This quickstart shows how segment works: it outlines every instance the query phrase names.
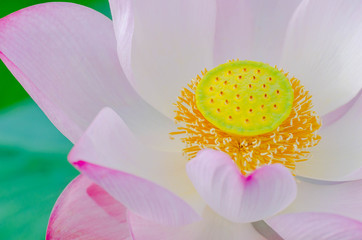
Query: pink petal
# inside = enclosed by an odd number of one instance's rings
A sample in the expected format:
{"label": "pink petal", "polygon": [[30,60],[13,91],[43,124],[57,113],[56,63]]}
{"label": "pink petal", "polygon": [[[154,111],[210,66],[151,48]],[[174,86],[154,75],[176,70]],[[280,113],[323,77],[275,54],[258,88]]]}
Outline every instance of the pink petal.
{"label": "pink petal", "polygon": [[346,182],[334,182],[310,180],[308,179],[301,178],[297,181],[298,189],[297,197],[295,200],[284,212],[290,213],[293,212],[322,212],[338,214],[358,220],[362,221],[362,187],[361,189],[362,180]]}
{"label": "pink petal", "polygon": [[151,182],[128,173],[106,168],[83,161],[77,161],[72,164],[76,167],[84,174],[107,191],[111,195],[125,206],[132,211],[158,223],[168,225],[181,225],[190,223],[199,220],[199,216],[193,211],[193,209],[182,200],[169,191]]}
{"label": "pink petal", "polygon": [[148,1],[138,0],[132,2],[134,13],[135,29],[133,37],[132,52],[132,68],[134,72],[134,77],[132,84],[141,96],[159,110],[165,114],[172,117],[174,116],[174,107],[171,103],[175,103],[182,87],[184,87],[206,67],[212,67],[215,9],[215,2],[207,0],[200,0],[196,1],[192,0],[175,1],[153,0]]}
{"label": "pink petal", "polygon": [[203,215],[203,219],[196,223],[184,226],[172,227],[161,225],[144,219],[130,212],[128,218],[130,223],[132,235],[136,240],[185,240],[183,239],[192,240],[218,240],[222,239],[231,240],[238,240],[242,239],[249,240],[265,240],[265,238],[258,234],[251,224],[233,223],[228,221],[212,211],[211,209],[206,209]]}
{"label": "pink petal", "polygon": [[238,58],[265,62],[274,65],[278,64],[282,50],[285,35],[289,20],[301,0],[273,0],[269,1],[257,0],[217,0],[216,28],[215,39],[215,63],[220,64],[232,59]]}
{"label": "pink petal", "polygon": [[276,216],[267,221],[284,239],[289,240],[353,240],[362,239],[362,224],[361,222],[337,215],[324,213],[301,213],[297,214],[292,214]]}
{"label": "pink petal", "polygon": [[[137,140],[117,114],[110,109],[106,108],[102,110],[71,151],[68,158],[70,162],[78,166],[81,170],[98,184],[102,186],[125,205],[142,215],[160,222],[165,222],[169,221],[173,224],[182,223],[196,219],[195,212],[183,200],[190,204],[195,208],[199,207],[202,208],[204,203],[195,190],[187,176],[185,168],[186,161],[181,154],[176,153],[160,152],[149,149]],[[149,187],[159,194],[149,195],[146,199],[143,191],[149,192]],[[101,172],[110,172],[105,180],[101,175]],[[120,179],[129,179],[135,183],[132,184],[121,181]],[[123,193],[124,189],[133,189],[138,189],[138,190]],[[131,200],[124,199],[128,195],[135,199],[133,203]],[[143,205],[145,198],[151,205]],[[79,165],[79,161],[84,161],[88,163]],[[168,216],[169,211],[174,215]],[[170,202],[163,200],[172,199]],[[159,214],[158,211],[165,211]],[[149,211],[144,214],[143,211]],[[101,165],[96,166],[91,164]],[[99,168],[99,171],[94,171]]]}
{"label": "pink petal", "polygon": [[362,82],[360,78],[362,71],[360,66],[362,61],[362,47],[361,43],[362,33],[362,3],[358,0],[345,1],[341,0],[304,0],[295,13],[289,25],[284,50],[283,58],[281,67],[295,76],[300,79],[313,96],[313,102],[319,115],[323,115],[346,103],[356,95],[360,90],[362,86]]}
{"label": "pink petal", "polygon": [[[47,3],[26,8],[10,15],[0,20],[0,57],[18,80],[61,132],[74,142],[78,139],[94,117],[105,106],[111,106],[123,117],[133,131],[143,140],[153,144],[170,143],[167,135],[173,128],[174,124],[141,100],[127,81],[118,60],[115,37],[112,22],[105,16],[91,9],[79,5],[68,3]],[[160,132],[158,141],[153,140],[155,131]],[[149,140],[152,135],[152,141]]]}
{"label": "pink petal", "polygon": [[296,195],[296,184],[294,179],[289,170],[280,164],[265,166],[256,170],[248,176],[244,177],[229,156],[222,152],[208,149],[200,151],[198,155],[187,164],[187,172],[196,189],[202,197],[214,211],[233,222],[248,222],[257,221],[270,216],[278,212],[288,206],[294,199]]}
{"label": "pink petal", "polygon": [[302,162],[297,164],[297,174],[305,177],[329,180],[337,180],[360,179],[362,178],[362,174],[356,173],[347,178],[345,176],[351,174],[358,169],[362,167],[362,152],[361,145],[362,127],[361,123],[362,115],[362,95],[359,95],[349,107],[348,111],[345,114],[332,124],[323,127],[319,133],[322,138],[320,142],[316,147],[312,149],[312,156],[308,161]]}
{"label": "pink petal", "polygon": [[127,219],[126,208],[107,193],[100,187],[93,183],[85,177],[80,175],[70,183],[60,196],[55,205],[51,214],[48,226],[46,240],[57,239],[67,240],[86,239],[90,239],[111,240],[116,239],[131,240]]}

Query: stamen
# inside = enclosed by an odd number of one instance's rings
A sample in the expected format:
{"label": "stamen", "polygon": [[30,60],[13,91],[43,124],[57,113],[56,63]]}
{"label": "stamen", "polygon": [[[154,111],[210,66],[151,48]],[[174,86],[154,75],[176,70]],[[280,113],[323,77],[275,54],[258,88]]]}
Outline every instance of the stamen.
{"label": "stamen", "polygon": [[[321,126],[319,118],[313,110],[311,96],[295,77],[290,78],[281,70],[273,68],[286,78],[292,90],[293,98],[290,111],[286,118],[277,125],[273,125],[273,129],[267,132],[250,135],[237,134],[223,129],[225,125],[231,125],[240,124],[244,129],[251,125],[255,126],[256,121],[261,127],[264,121],[270,124],[270,119],[275,120],[275,112],[284,112],[287,108],[283,99],[288,89],[282,86],[277,88],[272,85],[279,80],[276,75],[264,76],[265,72],[263,67],[258,67],[253,70],[249,67],[243,67],[238,71],[228,68],[224,75],[213,76],[212,82],[215,95],[211,95],[201,97],[210,100],[211,97],[214,101],[213,105],[208,101],[211,107],[207,110],[223,119],[224,123],[220,127],[207,119],[197,104],[197,93],[202,80],[208,73],[206,69],[202,74],[202,79],[199,75],[185,88],[181,91],[181,95],[176,103],[177,110],[175,118],[176,122],[182,124],[176,132],[170,133],[172,139],[179,134],[186,147],[183,152],[190,159],[196,156],[197,152],[205,148],[211,148],[222,151],[230,155],[243,174],[248,174],[260,166],[276,163],[280,163],[294,171],[296,162],[308,160],[309,153],[308,148],[318,144],[320,137],[316,132]],[[250,91],[255,87],[264,92],[260,94]],[[265,92],[268,97],[267,101],[263,101]],[[270,101],[271,96],[275,98],[279,101]],[[248,73],[252,82],[247,82]],[[204,88],[210,95],[209,87]],[[226,87],[219,90],[220,84]],[[249,96],[255,96],[251,102]],[[228,85],[224,85],[224,81],[228,81]],[[251,76],[256,76],[255,81]],[[224,104],[227,99],[229,104]],[[233,88],[237,83],[237,89]],[[231,76],[227,79],[223,77]],[[229,61],[233,63],[238,61]],[[220,91],[224,93],[219,95]]]}

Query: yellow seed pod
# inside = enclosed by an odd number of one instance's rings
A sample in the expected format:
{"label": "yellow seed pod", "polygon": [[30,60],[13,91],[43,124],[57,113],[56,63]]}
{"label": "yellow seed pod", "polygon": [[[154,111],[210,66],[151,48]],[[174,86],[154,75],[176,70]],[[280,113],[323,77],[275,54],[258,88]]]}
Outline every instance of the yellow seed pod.
{"label": "yellow seed pod", "polygon": [[229,133],[244,136],[253,136],[263,134],[274,130],[289,116],[293,106],[294,94],[291,84],[284,74],[277,69],[263,63],[250,61],[233,61],[221,65],[213,69],[205,74],[198,85],[195,93],[196,99],[196,104],[200,112],[207,120],[220,129]]}

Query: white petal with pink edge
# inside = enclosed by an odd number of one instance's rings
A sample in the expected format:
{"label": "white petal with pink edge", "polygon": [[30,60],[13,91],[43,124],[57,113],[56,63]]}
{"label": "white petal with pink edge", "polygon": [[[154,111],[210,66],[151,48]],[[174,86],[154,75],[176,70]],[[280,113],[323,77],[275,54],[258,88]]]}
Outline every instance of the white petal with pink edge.
{"label": "white petal with pink edge", "polygon": [[[165,215],[161,218],[157,216],[157,210],[163,211],[163,207],[176,212],[170,218],[170,222],[173,224],[195,220],[195,212],[187,205],[189,204],[197,211],[201,211],[206,205],[199,196],[187,176],[185,168],[186,161],[181,154],[177,153],[161,152],[150,149],[138,141],[118,115],[109,108],[105,108],[99,114],[80,139],[74,146],[68,157],[69,161],[74,164],[80,161],[86,162],[87,164],[76,165],[78,168],[93,179],[96,183],[101,185],[108,191],[107,184],[111,185],[113,192],[122,191],[123,188],[133,188],[138,190],[123,193],[132,195],[136,201],[136,196],[140,197],[139,201],[142,202],[146,199],[142,192],[148,188],[154,188],[154,192],[158,191],[160,195],[149,195],[150,207],[153,203],[162,209],[152,209],[156,212],[149,213],[148,218],[167,223]],[[124,182],[118,179],[131,179],[135,183],[129,186]],[[106,178],[99,175],[102,172],[109,172],[109,176]],[[174,201],[165,202],[161,198],[170,199]],[[143,216],[141,210],[136,212]],[[111,194],[118,199],[115,194],[119,193]],[[86,167],[81,169],[81,165]],[[129,207],[125,202],[121,202]],[[90,165],[95,163],[97,166]],[[183,216],[188,215],[190,218]]]}
{"label": "white petal with pink edge", "polygon": [[[111,20],[99,13],[86,7],[69,3],[47,3],[30,7],[16,12],[0,20],[0,57],[18,80],[60,131],[73,142],[77,140],[99,111],[105,106],[111,106],[123,117],[131,129],[143,140],[151,144],[163,146],[173,144],[168,139],[167,134],[173,127],[173,123],[142,100],[135,92],[126,79],[118,60],[115,35]],[[159,133],[159,139],[155,141],[155,132]],[[153,141],[149,141],[151,137]]]}
{"label": "white petal with pink edge", "polygon": [[259,0],[217,0],[216,29],[215,36],[214,57],[214,61],[216,65],[222,64],[231,59],[250,60],[265,62],[273,66],[279,63],[282,52],[283,44],[288,24],[290,19],[301,0],[271,0],[267,1]]}
{"label": "white petal with pink edge", "polygon": [[46,238],[48,240],[62,239],[63,240],[73,240],[90,239],[111,240],[115,239],[126,240],[132,240],[127,219],[127,209],[112,197],[100,187],[95,184],[84,176],[80,175],[71,182],[59,197],[55,205],[51,214],[48,226]]}
{"label": "white petal with pink edge", "polygon": [[136,240],[185,240],[183,239],[192,240],[221,240],[219,239],[236,240],[244,239],[253,240],[265,240],[252,226],[251,224],[235,223],[229,221],[215,213],[211,209],[207,208],[204,212],[201,221],[184,226],[174,227],[169,227],[148,221],[137,215],[129,211],[128,217],[130,224],[132,234]]}
{"label": "white petal with pink edge", "polygon": [[297,177],[297,184],[298,188],[296,200],[282,212],[284,213],[307,212],[320,212],[337,214],[357,220],[362,221],[362,187],[361,189],[362,180],[356,181],[337,182],[327,181],[322,181]]}
{"label": "white petal with pink edge", "polygon": [[355,240],[362,239],[362,224],[361,222],[338,215],[325,213],[298,213],[294,214],[290,214],[277,216],[268,220],[267,223],[286,240]]}
{"label": "white petal with pink edge", "polygon": [[362,86],[362,82],[360,77],[362,73],[360,66],[362,61],[362,47],[361,43],[362,33],[362,3],[358,0],[352,0],[348,1],[340,0],[304,0],[297,9],[289,25],[281,65],[286,70],[299,79],[311,93],[313,97],[313,102],[319,115],[323,115],[346,103],[356,95],[360,90]]}
{"label": "white petal with pink edge", "polygon": [[[322,138],[318,145],[311,149],[311,158],[304,162],[297,163],[296,172],[299,175],[311,178],[330,180],[362,179],[362,174],[354,171],[362,167],[362,150],[361,146],[362,132],[362,127],[361,123],[362,115],[362,94],[353,99],[351,104],[348,104],[346,112],[334,122],[324,127],[322,121],[322,128],[319,132]],[[352,176],[346,177],[346,176],[351,174],[355,172]]]}
{"label": "white petal with pink edge", "polygon": [[112,18],[115,34],[117,41],[117,50],[120,63],[124,72],[128,79],[133,79],[133,74],[131,64],[132,41],[134,29],[134,20],[132,4],[132,0],[109,0],[110,7],[112,14]]}
{"label": "white petal with pink edge", "polygon": [[236,165],[227,154],[214,150],[206,149],[199,152],[198,155],[187,164],[187,172],[196,189],[202,197],[214,211],[233,222],[250,222],[257,221],[275,214],[289,205],[294,199],[296,195],[296,184],[294,178],[288,169],[283,166],[278,164],[265,166],[256,170],[247,177],[242,175]]}
{"label": "white petal with pink edge", "polygon": [[188,224],[196,221],[200,219],[197,213],[187,204],[183,200],[164,188],[147,180],[128,173],[103,167],[83,161],[77,161],[72,164],[85,175],[108,192],[112,196],[121,203],[128,209],[146,218],[161,224],[175,226]]}

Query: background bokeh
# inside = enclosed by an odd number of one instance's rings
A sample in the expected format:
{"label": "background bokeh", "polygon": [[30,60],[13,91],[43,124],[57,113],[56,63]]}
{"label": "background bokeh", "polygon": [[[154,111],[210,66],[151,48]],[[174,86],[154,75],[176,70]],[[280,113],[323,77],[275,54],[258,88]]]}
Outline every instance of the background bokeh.
{"label": "background bokeh", "polygon": [[[66,157],[72,145],[51,123],[23,89],[0,60],[0,239],[10,240],[14,239],[29,240],[44,239],[49,215],[57,198],[65,187],[78,173],[67,161]],[[0,18],[25,7],[50,1],[30,0],[0,0]],[[69,1],[90,7],[110,17],[110,12],[107,0],[75,0]]]}

